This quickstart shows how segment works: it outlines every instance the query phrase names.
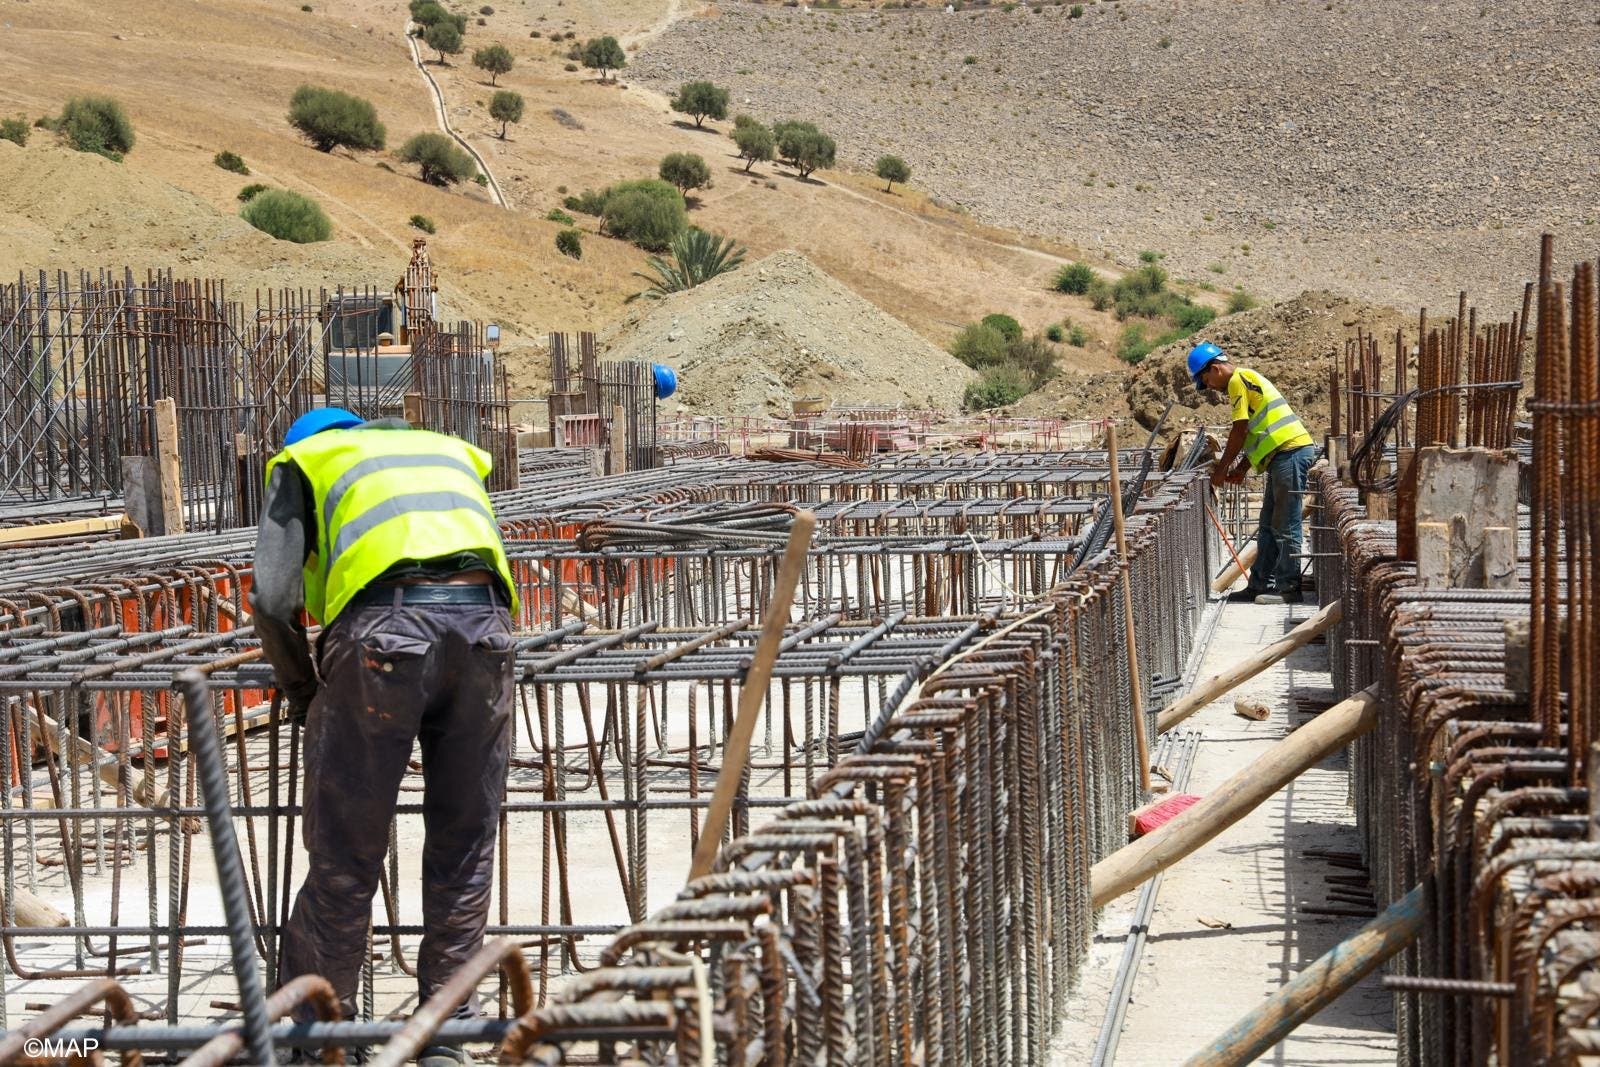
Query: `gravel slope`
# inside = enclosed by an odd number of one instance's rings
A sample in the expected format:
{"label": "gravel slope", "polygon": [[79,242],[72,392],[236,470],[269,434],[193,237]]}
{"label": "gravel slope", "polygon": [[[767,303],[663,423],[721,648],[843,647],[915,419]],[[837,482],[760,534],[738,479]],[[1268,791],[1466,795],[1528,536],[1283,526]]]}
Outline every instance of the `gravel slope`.
{"label": "gravel slope", "polygon": [[956,409],[972,371],[823,272],[796,251],[781,251],[691,290],[654,301],[640,301],[631,315],[601,338],[606,358],[644,359],[671,364],[680,374],[680,394],[672,401],[692,410],[730,414],[788,414],[796,397],[823,397],[834,405]]}
{"label": "gravel slope", "polygon": [[1394,0],[1381,4],[1288,0],[1125,0],[1088,5],[1079,20],[1057,5],[1013,10],[831,12],[737,4],[676,25],[630,65],[632,77],[665,88],[691,77],[710,77],[732,88],[736,108],[770,119],[793,115],[814,119],[837,134],[842,161],[869,167],[880,153],[900,153],[913,165],[913,181],[991,221],[1104,248],[1124,261],[1151,247],[1165,250],[1175,272],[1277,296],[1323,287],[1396,303],[1437,303],[1463,284],[1479,296],[1515,298],[1539,229],[1554,229],[1572,257],[1600,252],[1600,160],[1593,117],[1600,112],[1600,19],[1595,5],[1552,0],[1490,5],[1480,0]]}

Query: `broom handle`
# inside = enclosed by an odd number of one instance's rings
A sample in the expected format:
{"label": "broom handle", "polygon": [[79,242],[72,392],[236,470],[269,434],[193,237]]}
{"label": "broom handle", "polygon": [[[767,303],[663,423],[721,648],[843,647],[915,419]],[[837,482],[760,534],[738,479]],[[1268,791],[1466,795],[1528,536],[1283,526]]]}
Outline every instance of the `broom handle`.
{"label": "broom handle", "polygon": [[1246,569],[1239,557],[1223,525],[1210,505],[1209,494],[1206,503],[1206,511],[1208,516],[1220,535],[1224,544],[1233,560],[1235,566],[1242,575]]}
{"label": "broom handle", "polygon": [[1109,460],[1110,490],[1119,563],[1123,580],[1123,609],[1127,663],[1129,672],[1135,735],[1141,788],[1146,795],[1151,791],[1150,765],[1136,646],[1131,583],[1122,507],[1115,423],[1107,426],[1107,441]]}

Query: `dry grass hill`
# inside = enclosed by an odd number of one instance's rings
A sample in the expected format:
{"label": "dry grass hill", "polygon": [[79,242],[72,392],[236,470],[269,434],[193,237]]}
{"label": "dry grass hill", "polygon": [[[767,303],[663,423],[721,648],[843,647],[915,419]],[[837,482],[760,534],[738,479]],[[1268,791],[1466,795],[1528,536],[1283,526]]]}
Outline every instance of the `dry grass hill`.
{"label": "dry grass hill", "polygon": [[[910,189],[888,196],[866,175],[823,173],[805,184],[763,165],[750,177],[739,175],[725,134],[681,128],[660,98],[627,85],[600,85],[590,71],[570,72],[558,33],[639,35],[659,27],[673,8],[646,0],[515,0],[468,26],[467,49],[498,41],[513,50],[518,66],[499,83],[527,97],[527,117],[501,142],[484,108],[491,88],[464,55],[433,71],[444,90],[451,120],[487,158],[513,209],[500,210],[474,185],[447,191],[424,185],[392,153],[408,135],[437,129],[428,92],[401,35],[406,13],[400,0],[356,0],[334,4],[225,0],[147,5],[126,0],[7,3],[15,64],[0,88],[0,115],[52,115],[74,93],[103,92],[123,102],[137,130],[138,143],[121,165],[67,151],[38,129],[24,150],[0,143],[0,209],[23,224],[0,231],[0,277],[41,268],[111,265],[162,266],[225,277],[236,287],[388,282],[405,261],[414,213],[434,218],[439,234],[430,240],[450,313],[502,322],[512,351],[526,354],[522,386],[536,389],[541,365],[530,349],[548,331],[603,328],[620,317],[645,255],[620,241],[589,237],[580,262],[554,252],[558,224],[543,218],[565,192],[652,174],[667,151],[698,150],[711,161],[717,182],[691,214],[703,228],[734,235],[757,257],[791,246],[863,297],[941,345],[959,325],[993,311],[1007,311],[1035,329],[1070,312],[1109,339],[1115,324],[1077,300],[1045,292],[1048,276],[1073,249],[982,226]],[[371,98],[388,129],[387,153],[316,152],[284,121],[289,95],[308,81]],[[334,240],[317,246],[292,246],[257,235],[236,218],[238,188],[258,180],[315,196],[334,220]],[[214,167],[210,158],[222,148],[238,152],[253,170],[248,179]],[[1082,364],[1109,370],[1116,362],[1104,345],[1073,353]]]}

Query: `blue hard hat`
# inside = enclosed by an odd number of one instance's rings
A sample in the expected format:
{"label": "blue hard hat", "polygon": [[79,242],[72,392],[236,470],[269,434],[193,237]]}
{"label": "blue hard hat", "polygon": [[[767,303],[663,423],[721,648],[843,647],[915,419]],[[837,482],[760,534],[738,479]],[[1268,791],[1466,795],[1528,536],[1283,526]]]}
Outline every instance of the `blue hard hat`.
{"label": "blue hard hat", "polygon": [[1203,342],[1194,346],[1187,355],[1187,368],[1197,389],[1204,389],[1200,379],[1201,372],[1212,363],[1220,360],[1226,362],[1228,358],[1220,347],[1210,342]]}
{"label": "blue hard hat", "polygon": [[655,397],[659,400],[668,398],[676,391],[678,384],[677,375],[673,368],[665,364],[655,363],[652,367]]}
{"label": "blue hard hat", "polygon": [[326,407],[309,411],[297,418],[290,426],[284,437],[284,446],[290,446],[326,430],[350,428],[362,424],[365,420],[358,415],[346,409],[338,407]]}

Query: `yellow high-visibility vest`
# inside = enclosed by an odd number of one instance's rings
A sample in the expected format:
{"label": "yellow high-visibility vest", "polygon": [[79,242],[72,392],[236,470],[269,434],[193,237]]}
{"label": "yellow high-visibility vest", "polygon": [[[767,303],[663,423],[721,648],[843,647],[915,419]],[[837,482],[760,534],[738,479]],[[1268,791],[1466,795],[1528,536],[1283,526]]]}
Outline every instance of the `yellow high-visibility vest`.
{"label": "yellow high-visibility vest", "polygon": [[315,510],[316,543],[303,568],[307,613],[324,625],[332,622],[355,595],[395,564],[469,552],[479,556],[502,580],[514,615],[518,609],[516,589],[484,480],[493,468],[489,454],[454,437],[422,430],[360,428],[323,431],[285,448],[267,464],[267,478],[282,461],[291,460],[310,483]]}
{"label": "yellow high-visibility vest", "polygon": [[1234,421],[1247,420],[1243,450],[1254,471],[1260,472],[1274,453],[1281,449],[1313,444],[1313,439],[1302,422],[1289,406],[1287,401],[1269,380],[1258,372],[1236,367],[1227,385]]}

